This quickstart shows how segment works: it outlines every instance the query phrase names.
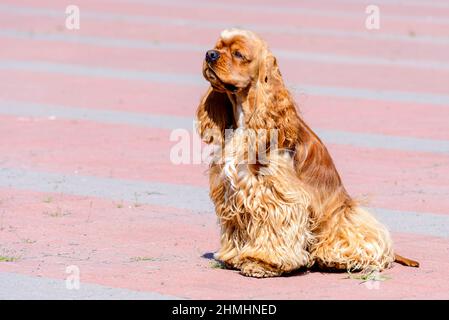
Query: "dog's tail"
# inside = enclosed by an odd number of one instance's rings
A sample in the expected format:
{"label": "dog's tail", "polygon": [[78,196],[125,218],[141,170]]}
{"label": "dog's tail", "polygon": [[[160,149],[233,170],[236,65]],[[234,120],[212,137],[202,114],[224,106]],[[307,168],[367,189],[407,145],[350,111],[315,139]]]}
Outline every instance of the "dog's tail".
{"label": "dog's tail", "polygon": [[395,263],[396,262],[405,266],[412,267],[419,267],[419,262],[417,261],[412,260],[404,257],[398,254],[396,254],[394,255],[395,259]]}

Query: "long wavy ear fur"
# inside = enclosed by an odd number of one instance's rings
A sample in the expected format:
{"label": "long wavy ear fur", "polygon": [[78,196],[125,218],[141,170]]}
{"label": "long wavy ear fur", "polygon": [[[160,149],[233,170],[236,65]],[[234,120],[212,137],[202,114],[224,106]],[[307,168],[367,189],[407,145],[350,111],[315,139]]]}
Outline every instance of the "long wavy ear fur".
{"label": "long wavy ear fur", "polygon": [[211,86],[203,97],[197,110],[198,130],[200,136],[205,143],[221,143],[225,133],[225,129],[232,127],[233,123],[233,109],[232,104],[226,93],[216,91]]}
{"label": "long wavy ear fur", "polygon": [[276,59],[269,50],[265,48],[259,67],[259,73],[255,99],[257,107],[254,126],[258,128],[274,129],[278,129],[278,140],[280,148],[294,149],[295,145],[298,141],[299,132],[301,124],[296,110],[296,106],[290,93],[285,86]]}
{"label": "long wavy ear fur", "polygon": [[263,57],[259,65],[259,85],[268,84],[272,86],[276,84],[279,85],[283,85],[282,78],[280,71],[278,67],[276,58],[273,55],[268,49],[264,49]]}

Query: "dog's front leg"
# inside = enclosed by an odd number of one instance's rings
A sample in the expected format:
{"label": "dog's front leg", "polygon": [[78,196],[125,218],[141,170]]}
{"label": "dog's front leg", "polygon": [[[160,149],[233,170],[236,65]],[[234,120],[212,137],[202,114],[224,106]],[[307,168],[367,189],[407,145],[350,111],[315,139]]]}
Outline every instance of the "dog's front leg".
{"label": "dog's front leg", "polygon": [[304,203],[288,204],[284,203],[267,212],[267,220],[255,221],[248,226],[247,231],[247,242],[242,248],[238,257],[238,265],[241,273],[244,275],[258,278],[279,276],[293,271],[309,264],[310,258],[307,248],[311,237],[308,228],[308,214],[307,209]]}
{"label": "dog's front leg", "polygon": [[234,226],[232,222],[226,221],[220,221],[221,227],[221,246],[219,250],[214,254],[214,258],[223,262],[227,269],[240,269],[241,263],[239,256],[240,252],[239,248],[245,240],[242,237],[242,233]]}
{"label": "dog's front leg", "polygon": [[255,277],[269,277],[278,276],[292,271],[309,264],[308,246],[311,239],[309,228],[309,217],[310,197],[301,183],[297,178],[289,155],[279,154],[270,154],[270,162],[261,169],[255,173],[250,170],[243,170],[242,174],[222,179],[218,179],[222,170],[211,171],[211,195],[221,227],[221,249],[216,253],[215,257],[231,267],[240,270],[243,275]]}

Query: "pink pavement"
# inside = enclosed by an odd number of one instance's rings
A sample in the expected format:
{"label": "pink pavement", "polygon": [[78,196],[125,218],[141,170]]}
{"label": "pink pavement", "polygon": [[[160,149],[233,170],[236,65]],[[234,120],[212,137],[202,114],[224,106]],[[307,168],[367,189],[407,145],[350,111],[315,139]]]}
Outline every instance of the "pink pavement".
{"label": "pink pavement", "polygon": [[395,246],[401,254],[418,259],[421,263],[421,269],[408,268],[395,264],[393,268],[383,273],[392,279],[379,283],[378,287],[361,284],[361,280],[347,278],[349,274],[312,272],[300,273],[284,278],[258,280],[244,277],[234,271],[215,268],[209,256],[218,248],[219,232],[214,215],[200,215],[174,209],[114,202],[94,198],[20,191],[12,189],[0,189],[0,195],[5,213],[2,218],[2,247],[8,247],[8,255],[18,257],[18,262],[2,263],[0,270],[50,278],[62,279],[66,278],[65,267],[76,264],[80,269],[81,281],[115,287],[143,291],[150,291],[193,299],[317,299],[391,299],[400,298],[417,299],[447,298],[447,288],[449,276],[447,243],[446,239],[405,234],[394,234]]}
{"label": "pink pavement", "polygon": [[[346,30],[352,31],[362,27],[357,15],[365,11],[365,5],[347,3],[338,5],[329,1],[317,5],[309,4],[301,4],[301,8],[305,12],[289,12],[288,6],[284,8],[285,12],[277,12],[275,21],[269,8],[273,6],[273,1],[264,11],[253,8],[257,14],[249,15],[243,10],[239,10],[239,5],[249,6],[249,3],[237,3],[233,5],[229,3],[217,2],[218,7],[211,3],[204,5],[198,1],[185,4],[179,2],[171,5],[162,1],[158,3],[146,3],[118,1],[109,2],[104,0],[92,2],[86,0],[78,1],[79,6],[91,12],[103,12],[105,3],[108,3],[108,12],[130,15],[151,16],[166,18],[182,18],[206,22],[220,22],[231,18],[237,24],[262,24],[275,26],[277,21],[282,21],[285,25],[301,27]],[[413,26],[418,28],[423,34],[440,35],[447,35],[448,31],[444,26],[427,21],[422,16],[429,15],[439,18],[446,18],[449,13],[449,8],[435,8],[409,7],[394,5],[387,5],[388,15],[386,13],[384,29],[379,29],[380,33],[389,33],[394,32],[399,33],[411,31],[409,22],[413,21]],[[54,9],[65,8],[61,4],[53,0],[39,2],[39,8]],[[7,0],[3,3],[35,7],[35,3],[31,0],[16,2],[12,0]],[[349,13],[353,16],[341,17]],[[298,9],[298,5],[294,5],[293,9]],[[409,17],[408,21],[400,17]],[[333,14],[325,13],[330,10]],[[172,10],[176,8],[183,10]],[[310,12],[315,9],[315,13]]]}
{"label": "pink pavement", "polygon": [[[113,178],[117,181],[159,183],[198,190],[207,197],[207,165],[173,165],[169,157],[174,142],[169,140],[171,129],[128,124],[125,113],[115,124],[94,120],[76,120],[69,117],[32,116],[33,109],[41,105],[80,108],[90,111],[111,110],[159,117],[167,122],[193,119],[198,102],[207,87],[201,80],[202,48],[211,48],[223,26],[248,25],[264,29],[259,32],[279,54],[278,61],[286,81],[294,85],[293,90],[304,118],[314,129],[362,136],[368,134],[415,139],[416,143],[449,142],[449,103],[403,102],[395,100],[307,93],[300,87],[307,85],[354,90],[361,89],[382,92],[424,94],[430,97],[447,97],[449,80],[448,8],[442,0],[407,6],[384,2],[380,5],[382,17],[380,31],[365,30],[365,6],[357,1],[293,1],[247,0],[209,1],[203,7],[198,0],[179,1],[179,8],[162,1],[143,3],[118,0],[78,0],[82,15],[81,30],[71,31],[64,28],[64,4],[55,0],[3,0],[0,8],[0,168],[99,178]],[[219,247],[219,231],[214,213],[180,209],[176,193],[166,205],[151,205],[91,195],[81,196],[59,192],[43,193],[37,184],[18,189],[3,183],[0,187],[0,255],[14,257],[13,262],[0,261],[0,272],[11,272],[38,277],[65,279],[67,265],[80,266],[81,282],[194,299],[447,299],[449,295],[449,237],[413,233],[392,233],[397,253],[421,261],[421,268],[415,269],[396,265],[384,273],[390,280],[365,284],[342,273],[305,272],[282,278],[260,280],[243,277],[236,272],[213,267],[212,253]],[[368,201],[371,207],[421,214],[423,220],[431,216],[445,219],[449,213],[449,154],[373,147],[362,140],[360,145],[328,144],[330,151],[350,193]],[[12,61],[23,63],[33,62],[112,70],[114,75],[100,77],[22,68],[1,69]],[[174,82],[143,79],[121,79],[117,76],[128,71],[165,75]],[[29,106],[29,114],[14,115],[13,101]],[[330,56],[328,61],[290,57],[286,54]],[[198,82],[180,83],[175,79],[182,76],[199,78]],[[69,42],[77,37],[98,40],[87,43]],[[118,46],[107,45],[110,39],[125,40]],[[133,43],[149,43],[153,48],[133,47]],[[43,39],[59,35],[59,40]],[[338,61],[343,57],[349,60],[345,64]],[[117,15],[126,16],[121,22]]]}
{"label": "pink pavement", "polygon": [[[20,134],[9,137],[8,142],[0,145],[0,153],[9,154],[3,165],[9,167],[22,166],[39,170],[93,176],[99,176],[200,186],[204,187],[206,194],[208,185],[207,164],[186,164],[174,165],[170,158],[170,150],[178,141],[169,141],[170,131],[124,125],[101,124],[96,122],[66,120],[32,119],[8,117],[0,117],[0,135],[5,136],[10,132],[20,132]],[[366,149],[340,145],[329,145],[330,151],[350,193],[366,200],[373,206],[400,210],[429,212],[449,214],[449,199],[439,196],[449,183],[449,168],[441,164],[448,160],[449,156],[443,155],[388,150]],[[435,175],[441,178],[435,180]]]}
{"label": "pink pavement", "polygon": [[[160,50],[137,50],[130,48],[92,47],[94,46],[48,41],[41,41],[43,46],[37,46],[28,40],[3,39],[5,49],[0,52],[0,59],[11,60],[34,60],[90,66],[94,67],[100,65],[104,67],[121,68],[142,71],[162,72],[180,74],[198,74],[201,69],[202,52],[195,51],[167,50],[161,55]],[[447,94],[447,85],[449,78],[447,70],[424,69],[420,68],[412,69],[403,67],[379,66],[364,66],[362,73],[359,65],[355,65],[328,63],[312,64],[308,61],[293,60],[287,58],[283,59],[278,57],[280,67],[287,81],[298,86],[297,90],[301,90],[300,84],[318,84],[330,87],[336,83],[341,87],[351,86],[353,88],[369,88],[374,87],[378,89],[435,93]],[[212,48],[217,36],[211,39],[208,47]],[[197,64],[185,63],[188,61],[198,61]],[[404,78],[411,78],[415,81],[403,81]],[[105,56],[109,56],[107,60],[103,60]],[[323,79],[322,74],[328,75]]]}
{"label": "pink pavement", "polygon": [[[302,35],[261,32],[272,48],[278,47],[283,49],[296,50],[303,52],[330,52],[335,54],[386,57],[393,59],[433,59],[445,61],[449,51],[447,46],[439,44],[416,45],[413,41],[393,41],[379,40],[373,41],[368,38],[337,37],[330,35]],[[86,19],[82,22],[84,27],[77,31],[77,35],[101,36],[144,40],[151,39],[154,43],[174,42],[195,45],[199,44],[208,46],[217,39],[217,35],[222,29],[218,26],[214,28],[192,27],[186,28],[165,23],[136,23],[120,22],[121,29],[114,21]],[[2,13],[1,27],[7,29],[14,28],[14,30],[33,30],[43,32],[55,32],[70,35],[74,34],[64,28],[62,20],[55,17],[34,16],[30,14],[24,16],[17,25],[17,15],[7,13]],[[421,30],[419,23],[407,21],[401,32],[393,31],[398,34],[407,35],[412,39],[418,35],[423,36],[428,35],[432,36],[435,30],[441,30],[442,36],[447,35],[448,31],[445,24],[432,24],[430,33],[423,32],[418,34],[417,30]],[[356,29],[351,28],[347,31],[354,31],[365,32],[364,25],[364,7]],[[317,19],[313,19],[315,24],[309,27],[325,29],[320,25],[324,21],[328,21],[329,17],[322,17]],[[238,25],[233,19],[235,12],[230,15],[218,21],[224,23],[228,22],[230,26]],[[29,5],[24,7],[37,8],[34,1],[28,1]],[[61,4],[53,5],[53,10],[62,10]],[[148,8],[147,17],[152,17],[152,8]],[[17,2],[10,0],[5,2],[17,6]],[[170,12],[176,11],[171,7],[167,7],[165,11]],[[108,2],[108,9],[94,12],[110,12]],[[345,21],[343,17],[338,17],[336,21]],[[259,19],[263,26],[267,22]],[[137,15],[142,13],[139,8]],[[178,18],[183,19],[182,14]]]}
{"label": "pink pavement", "polygon": [[[97,109],[117,110],[131,112],[189,117],[193,119],[198,104],[207,87],[205,82],[204,86],[154,83],[150,82],[146,83],[115,79],[89,78],[81,76],[72,76],[16,71],[11,71],[6,78],[6,73],[0,73],[0,79],[4,84],[4,91],[1,98],[5,100],[32,103],[68,106]],[[349,98],[305,95],[300,92],[296,92],[295,96],[301,112],[308,123],[314,128],[339,130],[355,132],[377,133],[389,135],[448,140],[449,136],[447,128],[447,107],[414,103],[392,102],[385,102],[354,98]],[[53,88],[50,90],[42,90],[42,88]],[[172,95],[175,91],[179,95]]]}

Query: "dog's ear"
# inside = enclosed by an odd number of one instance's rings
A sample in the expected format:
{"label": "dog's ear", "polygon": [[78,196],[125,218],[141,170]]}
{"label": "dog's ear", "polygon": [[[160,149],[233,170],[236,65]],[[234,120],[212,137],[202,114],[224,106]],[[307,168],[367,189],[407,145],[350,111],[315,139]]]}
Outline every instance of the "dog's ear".
{"label": "dog's ear", "polygon": [[293,149],[298,140],[298,131],[300,126],[299,119],[296,110],[296,106],[292,97],[288,90],[285,86],[276,59],[268,48],[263,48],[261,54],[259,62],[259,70],[255,101],[257,102],[257,111],[252,121],[260,123],[256,127],[263,127],[277,130],[279,146],[281,148]]}
{"label": "dog's ear", "polygon": [[269,106],[272,108],[279,104],[277,97],[280,92],[285,90],[281,74],[276,59],[269,49],[265,47],[261,51],[259,60],[258,71],[258,75],[256,89],[256,100],[259,104],[263,104],[267,107]]}
{"label": "dog's ear", "polygon": [[225,131],[225,129],[233,127],[233,109],[232,104],[225,92],[219,92],[210,87],[203,97],[197,110],[197,128],[200,136],[205,143],[219,143],[223,142]]}
{"label": "dog's ear", "polygon": [[266,88],[272,92],[272,86],[278,85],[282,83],[282,77],[276,59],[269,49],[263,48],[261,55],[262,55],[259,64],[259,68],[258,85]]}

